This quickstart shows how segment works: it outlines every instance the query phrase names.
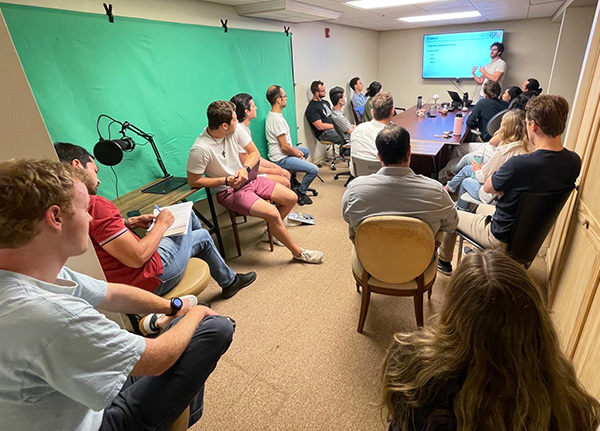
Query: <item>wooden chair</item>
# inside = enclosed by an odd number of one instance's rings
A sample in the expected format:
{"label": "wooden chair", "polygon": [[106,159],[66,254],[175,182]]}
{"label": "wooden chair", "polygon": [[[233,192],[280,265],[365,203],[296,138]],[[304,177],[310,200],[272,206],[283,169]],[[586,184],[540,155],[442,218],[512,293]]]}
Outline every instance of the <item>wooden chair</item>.
{"label": "wooden chair", "polygon": [[435,238],[429,225],[423,221],[412,217],[394,216],[376,216],[365,219],[357,228],[354,248],[352,254],[352,269],[358,293],[362,287],[361,307],[357,332],[362,333],[369,305],[371,292],[395,296],[413,296],[417,326],[423,326],[423,295],[426,291],[431,299],[431,290],[437,274],[437,256],[434,257],[435,249]]}
{"label": "wooden chair", "polygon": [[[243,223],[247,222],[247,217],[236,212],[228,209],[229,216],[231,221],[236,247],[238,253],[238,257],[242,256],[241,255],[241,246],[239,237],[238,228],[237,218],[242,216],[244,220]],[[267,225],[267,230],[269,239],[270,249],[272,253],[274,250],[273,238],[269,229],[268,224]]]}
{"label": "wooden chair", "polygon": [[[570,194],[572,189],[545,193],[524,193],[520,196],[516,217],[510,235],[506,250],[507,254],[526,268],[529,268]],[[459,236],[459,247],[458,264],[462,257],[463,241],[466,240],[480,250],[484,248],[466,234],[457,229],[456,232]]]}

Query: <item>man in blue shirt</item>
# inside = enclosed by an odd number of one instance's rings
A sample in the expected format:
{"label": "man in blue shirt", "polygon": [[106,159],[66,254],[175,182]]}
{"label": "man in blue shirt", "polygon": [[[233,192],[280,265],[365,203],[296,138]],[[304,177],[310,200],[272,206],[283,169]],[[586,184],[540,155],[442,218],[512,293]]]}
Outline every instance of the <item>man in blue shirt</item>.
{"label": "man in blue shirt", "polygon": [[366,104],[367,98],[362,92],[364,87],[362,82],[359,77],[355,77],[350,80],[349,85],[354,92],[355,93],[351,101],[352,108],[359,114],[359,118],[362,118],[363,113],[365,104]]}
{"label": "man in blue shirt", "polygon": [[[203,385],[231,343],[233,328],[231,321],[202,306],[191,307],[187,299],[174,298],[170,301],[138,288],[96,280],[63,267],[68,257],[84,254],[88,246],[88,229],[91,218],[88,212],[89,196],[84,182],[90,180],[85,170],[48,160],[10,160],[0,165],[0,430],[120,430],[167,429],[190,406],[189,426],[202,416]],[[152,340],[124,331],[93,307],[116,313],[162,313],[177,317],[167,331]]]}

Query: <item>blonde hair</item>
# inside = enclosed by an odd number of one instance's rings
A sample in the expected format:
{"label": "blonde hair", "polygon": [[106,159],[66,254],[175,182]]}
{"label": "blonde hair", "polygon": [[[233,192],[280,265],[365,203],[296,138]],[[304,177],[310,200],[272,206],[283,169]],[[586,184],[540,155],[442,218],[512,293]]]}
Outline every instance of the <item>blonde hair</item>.
{"label": "blonde hair", "polygon": [[534,149],[528,138],[525,123],[525,111],[517,109],[515,110],[510,110],[503,116],[500,128],[498,133],[501,140],[498,146],[509,144],[513,142],[520,142],[522,147],[528,152],[532,152]]}
{"label": "blonde hair", "polygon": [[599,423],[600,405],[577,381],[573,367],[560,349],[556,334],[537,287],[521,266],[499,251],[486,251],[467,256],[450,281],[449,292],[437,325],[412,334],[397,334],[384,368],[384,399],[394,426],[404,431],[414,419],[417,409],[430,405],[439,394],[450,391],[454,397],[445,416],[435,409],[422,429],[431,429],[438,423],[449,424],[462,431],[488,430],[545,431],[596,430]]}
{"label": "blonde hair", "polygon": [[74,168],[67,164],[49,160],[13,159],[0,163],[0,248],[16,248],[24,245],[31,241],[38,233],[37,225],[44,216],[47,209],[53,205],[57,205],[67,213],[73,213],[72,202],[74,195],[74,179],[84,182],[86,174],[85,170]]}

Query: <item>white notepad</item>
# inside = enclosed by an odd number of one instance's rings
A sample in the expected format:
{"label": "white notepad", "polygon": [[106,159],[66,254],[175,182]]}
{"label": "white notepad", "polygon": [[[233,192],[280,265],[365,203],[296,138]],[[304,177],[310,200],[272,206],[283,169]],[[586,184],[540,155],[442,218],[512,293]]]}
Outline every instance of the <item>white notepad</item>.
{"label": "white notepad", "polygon": [[[186,234],[190,222],[193,203],[192,201],[188,201],[160,208],[160,210],[168,209],[174,215],[175,219],[173,223],[165,232],[162,236],[180,236]],[[159,212],[156,208],[152,213],[156,216]],[[154,223],[148,229],[149,232],[153,227]]]}

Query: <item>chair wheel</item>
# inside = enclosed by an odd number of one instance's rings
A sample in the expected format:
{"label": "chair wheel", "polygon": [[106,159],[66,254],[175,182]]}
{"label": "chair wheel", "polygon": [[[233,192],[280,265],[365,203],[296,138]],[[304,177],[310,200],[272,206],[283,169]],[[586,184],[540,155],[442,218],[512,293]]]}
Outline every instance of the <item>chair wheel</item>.
{"label": "chair wheel", "polygon": [[317,165],[319,168],[322,167],[322,163],[318,163]]}
{"label": "chair wheel", "polygon": [[335,171],[336,169],[335,165],[331,165],[331,170]]}
{"label": "chair wheel", "polygon": [[334,180],[338,180],[339,176],[337,173],[334,177]]}
{"label": "chair wheel", "polygon": [[313,196],[317,196],[318,194],[319,193],[315,190],[313,193]]}

